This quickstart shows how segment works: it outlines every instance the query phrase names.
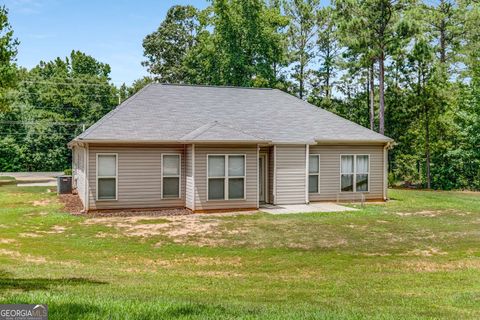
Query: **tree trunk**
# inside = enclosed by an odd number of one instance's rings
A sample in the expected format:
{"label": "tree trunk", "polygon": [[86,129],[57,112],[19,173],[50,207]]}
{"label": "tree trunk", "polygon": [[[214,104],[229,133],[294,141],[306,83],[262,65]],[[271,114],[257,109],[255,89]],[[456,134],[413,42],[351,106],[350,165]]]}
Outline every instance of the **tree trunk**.
{"label": "tree trunk", "polygon": [[326,96],[327,100],[330,100],[331,93],[330,86],[331,69],[330,64],[331,59],[330,54],[330,45],[327,49],[326,55],[325,56],[326,74],[325,73]]}
{"label": "tree trunk", "polygon": [[385,131],[384,118],[385,111],[384,90],[384,79],[385,75],[384,64],[384,60],[385,58],[383,48],[382,50],[379,59],[379,133],[384,135]]}
{"label": "tree trunk", "polygon": [[[439,52],[440,50],[440,61],[443,66],[446,62],[446,24],[445,17],[442,17],[439,28],[440,37],[439,41],[440,45]],[[443,8],[445,5],[444,0],[442,0],[440,4],[440,8]]]}
{"label": "tree trunk", "polygon": [[429,115],[428,108],[425,104],[424,106],[425,118],[425,145],[426,165],[426,172],[427,188],[430,189],[431,187],[430,165],[430,146],[429,142],[430,138],[429,133]]}
{"label": "tree trunk", "polygon": [[326,74],[325,84],[326,86],[326,96],[327,100],[330,100],[330,94],[331,96],[330,89],[330,74],[329,67],[327,67]]}
{"label": "tree trunk", "polygon": [[370,128],[372,130],[374,130],[374,119],[375,115],[374,96],[375,95],[374,88],[374,61],[371,62],[369,73],[369,96],[370,102],[369,100]]}
{"label": "tree trunk", "polygon": [[[446,62],[446,45],[445,34],[445,30],[443,27],[440,32],[440,60],[441,64],[445,64]],[[442,25],[444,24],[442,21]]]}
{"label": "tree trunk", "polygon": [[303,63],[300,63],[300,67],[299,82],[299,98],[302,99],[303,99],[304,75],[304,67]]}

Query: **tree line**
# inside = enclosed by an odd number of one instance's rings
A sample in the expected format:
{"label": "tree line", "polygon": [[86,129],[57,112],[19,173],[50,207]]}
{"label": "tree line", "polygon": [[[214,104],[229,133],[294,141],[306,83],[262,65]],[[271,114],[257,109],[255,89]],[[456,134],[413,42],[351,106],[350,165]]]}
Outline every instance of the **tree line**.
{"label": "tree line", "polygon": [[0,87],[0,121],[12,121],[0,133],[0,170],[57,170],[69,166],[69,153],[64,144],[82,130],[81,126],[66,126],[59,123],[84,123],[88,126],[123,100],[150,82],[265,87],[277,88],[395,139],[396,145],[390,153],[390,179],[436,189],[480,189],[480,3],[472,0],[417,1],[413,0],[333,0],[326,6],[315,0],[212,0],[207,8],[200,10],[192,6],[172,5],[158,28],[143,38],[144,60],[142,64],[151,75],[137,80],[130,86],[113,86],[109,77],[110,67],[78,51],[73,51],[69,58],[40,63],[30,71],[15,66],[17,41],[8,22],[6,8],[0,12],[0,57],[2,61]]}

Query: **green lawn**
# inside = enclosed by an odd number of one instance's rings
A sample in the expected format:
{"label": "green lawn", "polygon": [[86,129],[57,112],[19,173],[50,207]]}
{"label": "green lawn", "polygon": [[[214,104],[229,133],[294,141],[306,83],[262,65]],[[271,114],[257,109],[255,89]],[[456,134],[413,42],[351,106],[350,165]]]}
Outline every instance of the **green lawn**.
{"label": "green lawn", "polygon": [[176,217],[104,218],[90,219],[72,216],[63,212],[53,193],[47,193],[45,187],[18,187],[3,184],[0,188],[0,303],[48,303],[51,319],[202,319],[206,318],[279,319],[345,319],[480,318],[480,194],[447,192],[389,191],[393,200],[386,205],[370,205],[359,211],[344,213],[316,213],[276,216],[264,214],[234,215],[200,215]]}

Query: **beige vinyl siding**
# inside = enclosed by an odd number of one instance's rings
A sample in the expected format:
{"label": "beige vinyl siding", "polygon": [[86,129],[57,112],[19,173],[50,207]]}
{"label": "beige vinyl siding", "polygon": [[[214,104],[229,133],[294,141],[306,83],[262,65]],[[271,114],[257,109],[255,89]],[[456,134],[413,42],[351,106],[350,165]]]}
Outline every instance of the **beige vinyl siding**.
{"label": "beige vinyl siding", "polygon": [[305,203],[305,171],[306,161],[305,157],[306,153],[306,145],[276,145],[276,152],[276,204],[298,204]]}
{"label": "beige vinyl siding", "polygon": [[73,168],[73,184],[77,191],[79,197],[83,205],[85,206],[85,189],[86,185],[85,176],[85,168],[86,160],[85,162],[86,151],[85,147],[75,146],[72,151],[72,155],[73,161],[72,160]]}
{"label": "beige vinyl siding", "polygon": [[[130,208],[185,207],[185,158],[183,145],[169,146],[100,146],[90,145],[89,148],[89,209],[115,209]],[[118,181],[117,200],[96,200],[96,157],[98,153],[114,153],[118,154]],[[181,154],[181,188],[180,199],[161,199],[161,157],[162,153],[177,153]]]}
{"label": "beige vinyl siding", "polygon": [[351,146],[318,145],[314,146],[310,146],[310,154],[320,154],[320,194],[309,194],[310,201],[323,201],[327,200],[334,201],[338,199],[348,201],[361,200],[361,192],[356,193],[350,192],[340,192],[340,155],[369,155],[370,166],[369,179],[370,187],[369,192],[364,192],[366,199],[374,199],[378,200],[383,198],[384,177],[384,164],[383,145],[366,145],[362,146],[356,145]]}
{"label": "beige vinyl siding", "polygon": [[[257,208],[257,192],[258,188],[257,183],[258,170],[257,145],[245,146],[207,146],[195,145],[195,210],[227,209],[242,208]],[[221,155],[228,154],[246,154],[246,191],[244,200],[207,200],[207,155],[217,154]]]}
{"label": "beige vinyl siding", "polygon": [[185,154],[185,158],[186,176],[185,175],[186,183],[185,195],[186,199],[186,207],[192,210],[194,210],[194,188],[193,165],[193,155],[194,151],[193,150],[194,146],[189,144],[186,148]]}

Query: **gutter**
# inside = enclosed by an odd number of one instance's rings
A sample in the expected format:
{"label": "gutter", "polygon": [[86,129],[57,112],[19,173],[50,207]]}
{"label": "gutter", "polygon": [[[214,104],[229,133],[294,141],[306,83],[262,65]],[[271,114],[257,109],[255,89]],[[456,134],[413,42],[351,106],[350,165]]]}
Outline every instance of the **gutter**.
{"label": "gutter", "polygon": [[85,143],[114,144],[220,144],[259,144],[263,146],[280,145],[354,145],[377,144],[388,144],[389,146],[393,145],[394,140],[390,139],[391,140],[322,140],[298,141],[284,141],[262,140],[214,140],[216,141],[208,140],[135,140],[95,139],[77,139],[69,142],[67,145],[70,149],[77,144],[81,146]]}
{"label": "gutter", "polygon": [[272,141],[264,140],[230,140],[212,141],[204,140],[206,141],[192,140],[111,140],[89,139],[80,139],[71,141],[67,144],[70,148],[75,145],[82,143],[88,143],[111,144],[196,144],[200,143],[211,144],[264,144],[268,145],[272,144]]}
{"label": "gutter", "polygon": [[369,144],[385,144],[389,145],[394,142],[393,138],[388,140],[316,140],[314,141],[318,144],[329,144],[346,145],[350,145]]}

